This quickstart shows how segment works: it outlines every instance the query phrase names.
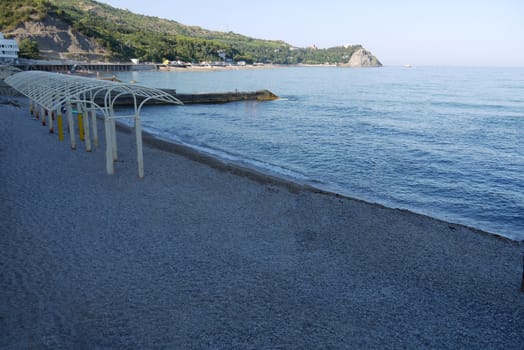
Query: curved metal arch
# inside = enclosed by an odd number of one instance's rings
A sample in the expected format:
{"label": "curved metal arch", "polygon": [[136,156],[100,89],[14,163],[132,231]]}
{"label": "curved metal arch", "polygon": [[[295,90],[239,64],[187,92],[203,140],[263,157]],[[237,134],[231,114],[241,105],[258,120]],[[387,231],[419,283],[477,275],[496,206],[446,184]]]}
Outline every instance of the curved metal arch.
{"label": "curved metal arch", "polygon": [[[119,97],[126,95],[131,94],[133,98],[133,103],[135,111],[136,111],[136,106],[137,102],[136,95],[131,93],[130,91],[123,91],[120,89],[111,89],[106,92],[106,96],[107,100],[109,103],[109,107],[112,112],[114,104]],[[113,90],[114,91],[118,94],[117,95],[113,97],[112,94]],[[107,106],[107,101],[106,104]]]}
{"label": "curved metal arch", "polygon": [[[26,71],[14,74],[5,79],[6,83],[30,99],[31,102],[50,112],[58,109],[65,105],[69,115],[72,103],[77,103],[87,108],[87,104],[92,109],[101,111],[104,117],[106,140],[106,167],[108,174],[113,174],[113,162],[116,158],[116,133],[114,125],[115,118],[113,106],[116,100],[123,95],[132,95],[134,104],[134,116],[124,116],[135,118],[135,127],[137,150],[138,173],[140,178],[144,177],[143,169],[142,136],[139,113],[144,104],[148,101],[153,99],[175,104],[183,104],[182,102],[170,94],[161,90],[138,85],[94,79],[63,74],[38,71]],[[99,94],[103,95],[103,105],[97,104],[94,100]],[[90,141],[86,138],[86,150],[90,150]],[[71,137],[72,149],[76,148],[73,135]],[[67,116],[70,121],[70,128],[73,123],[72,117]],[[140,104],[137,105],[138,98],[141,98]],[[87,129],[87,119],[85,125]]]}
{"label": "curved metal arch", "polygon": [[92,106],[91,108],[100,111],[104,117],[105,118],[108,111],[103,107],[98,104],[92,100],[93,101],[88,101],[81,99],[74,99],[72,100],[66,101],[72,104],[77,103],[81,103]]}
{"label": "curved metal arch", "polygon": [[6,83],[13,87],[45,108],[50,110],[55,109],[65,102],[90,91],[113,91],[124,92],[130,94],[135,97],[140,97],[159,100],[175,104],[183,104],[180,100],[161,90],[138,85],[101,80],[90,78],[73,76],[66,74],[53,73],[38,71],[26,71],[24,72],[16,73],[5,79]]}

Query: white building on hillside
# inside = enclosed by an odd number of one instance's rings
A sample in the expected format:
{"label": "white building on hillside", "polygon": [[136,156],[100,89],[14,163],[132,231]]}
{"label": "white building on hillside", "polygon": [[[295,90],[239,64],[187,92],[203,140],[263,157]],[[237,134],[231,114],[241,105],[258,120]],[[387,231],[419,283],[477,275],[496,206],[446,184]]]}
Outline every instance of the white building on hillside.
{"label": "white building on hillside", "polygon": [[0,31],[0,63],[16,63],[18,60],[18,56],[19,48],[16,40],[12,39],[5,39],[2,33]]}

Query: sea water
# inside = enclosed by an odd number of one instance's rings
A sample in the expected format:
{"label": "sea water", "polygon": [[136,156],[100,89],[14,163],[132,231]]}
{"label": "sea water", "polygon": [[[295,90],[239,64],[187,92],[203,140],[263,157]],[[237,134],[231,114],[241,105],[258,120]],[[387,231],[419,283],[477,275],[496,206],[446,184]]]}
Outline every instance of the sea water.
{"label": "sea water", "polygon": [[346,195],[396,208],[401,208],[481,229],[517,240],[524,240],[524,68],[394,67],[359,69],[328,67],[291,67],[287,68],[201,72],[132,72],[119,74],[120,79],[158,88],[176,88],[180,93],[199,92],[245,91],[269,89],[281,98],[271,102],[241,102],[217,105],[161,106],[143,108],[142,118],[145,129],[171,140],[183,143],[225,159],[251,166]]}

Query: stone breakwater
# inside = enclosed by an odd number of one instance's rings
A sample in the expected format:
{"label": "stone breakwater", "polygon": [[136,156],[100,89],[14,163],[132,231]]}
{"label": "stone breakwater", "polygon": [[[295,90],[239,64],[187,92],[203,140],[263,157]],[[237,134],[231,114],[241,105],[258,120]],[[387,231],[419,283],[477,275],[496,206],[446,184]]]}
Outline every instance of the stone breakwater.
{"label": "stone breakwater", "polygon": [[[209,93],[178,93],[173,89],[161,89],[161,90],[169,93],[185,104],[217,104],[242,101],[269,101],[278,99],[278,96],[268,90],[246,91],[217,92]],[[134,102],[131,96],[120,96],[115,102],[115,106],[131,106]],[[162,104],[165,102],[152,100],[146,103],[149,104]],[[102,100],[97,102],[103,102]]]}

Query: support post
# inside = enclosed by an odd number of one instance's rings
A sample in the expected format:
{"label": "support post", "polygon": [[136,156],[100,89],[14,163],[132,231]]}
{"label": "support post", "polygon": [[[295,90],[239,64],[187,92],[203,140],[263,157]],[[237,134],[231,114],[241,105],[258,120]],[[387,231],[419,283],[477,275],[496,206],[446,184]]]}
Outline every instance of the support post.
{"label": "support post", "polygon": [[74,151],[76,148],[75,131],[74,124],[72,108],[72,106],[70,102],[66,102],[66,111],[68,123],[69,133],[70,135],[71,147]]}
{"label": "support post", "polygon": [[53,115],[53,111],[49,110],[47,110],[48,119],[49,129],[49,133],[54,133],[54,128]]}
{"label": "support post", "polygon": [[105,116],[104,121],[105,132],[106,144],[106,169],[108,174],[111,175],[114,173],[113,155],[112,146],[113,145],[111,129],[111,122],[108,116]]}
{"label": "support post", "polygon": [[117,141],[116,136],[116,123],[115,119],[112,118],[110,121],[110,129],[112,141],[112,157],[113,161],[117,161],[118,157]]}
{"label": "support post", "polygon": [[93,142],[95,147],[98,148],[99,144],[98,134],[97,123],[96,110],[93,108],[90,113],[91,113],[91,120],[93,136]]}
{"label": "support post", "polygon": [[45,110],[42,105],[41,107],[40,105],[40,115],[41,121],[43,126],[45,126],[46,123],[45,118]]}
{"label": "support post", "polygon": [[79,138],[82,142],[83,141],[85,140],[84,133],[84,127],[82,111],[80,103],[77,103],[77,117],[79,133]]}
{"label": "support post", "polygon": [[135,116],[135,125],[136,147],[137,156],[138,170],[138,175],[141,180],[144,176],[143,152],[142,135],[140,117],[138,113],[136,113]]}
{"label": "support post", "polygon": [[58,138],[60,142],[64,141],[64,136],[63,123],[61,107],[58,107],[57,110],[57,120]]}
{"label": "support post", "polygon": [[91,152],[92,149],[91,146],[90,132],[89,125],[89,119],[87,110],[86,105],[82,103],[80,105],[82,113],[85,117],[84,119],[83,117],[83,123],[84,135],[85,147],[87,152]]}

